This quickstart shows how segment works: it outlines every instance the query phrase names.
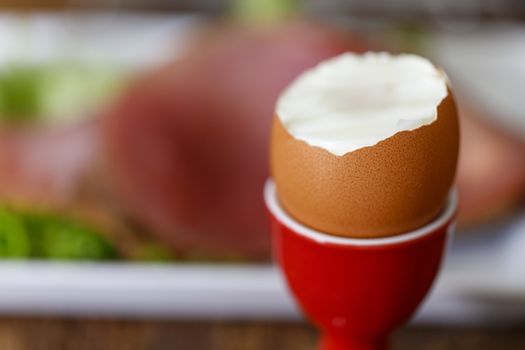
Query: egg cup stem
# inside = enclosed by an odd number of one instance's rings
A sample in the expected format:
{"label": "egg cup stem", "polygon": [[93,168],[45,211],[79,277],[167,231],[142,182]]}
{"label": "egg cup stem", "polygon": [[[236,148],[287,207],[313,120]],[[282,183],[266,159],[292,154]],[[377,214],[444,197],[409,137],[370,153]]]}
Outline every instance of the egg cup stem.
{"label": "egg cup stem", "polygon": [[319,346],[319,350],[387,350],[389,349],[387,336],[378,337],[374,338],[362,338],[350,336],[340,337],[336,336],[332,336],[328,334],[324,334],[321,338]]}

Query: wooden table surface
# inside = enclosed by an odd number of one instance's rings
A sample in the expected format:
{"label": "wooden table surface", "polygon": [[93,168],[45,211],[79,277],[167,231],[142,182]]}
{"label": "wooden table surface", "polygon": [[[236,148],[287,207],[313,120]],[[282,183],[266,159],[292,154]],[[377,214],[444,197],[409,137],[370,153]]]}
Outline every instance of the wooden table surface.
{"label": "wooden table surface", "polygon": [[[60,350],[64,349],[81,350],[109,349],[114,350],[149,349],[156,350],[170,349],[199,350],[269,350],[289,349],[298,350],[311,350],[315,348],[316,334],[313,329],[303,324],[295,323],[197,322],[97,320],[60,319],[38,318],[1,318],[0,323],[0,350]],[[490,349],[503,350],[525,350],[525,326],[513,329],[486,330],[472,329],[468,330],[423,328],[410,328],[399,331],[393,338],[393,350],[439,350],[443,349],[452,350],[486,350]]]}

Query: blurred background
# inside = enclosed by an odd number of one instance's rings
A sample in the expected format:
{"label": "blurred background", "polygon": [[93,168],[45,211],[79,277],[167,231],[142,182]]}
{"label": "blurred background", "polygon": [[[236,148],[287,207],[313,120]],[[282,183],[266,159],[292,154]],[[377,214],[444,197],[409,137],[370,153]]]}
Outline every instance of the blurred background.
{"label": "blurred background", "polygon": [[[415,320],[417,325],[519,329],[525,321],[525,2],[517,0],[350,0],[307,1],[291,0],[129,0],[88,0],[0,1],[0,259],[0,311],[7,315],[29,314],[172,318],[279,320],[290,330],[278,336],[272,323],[221,325],[218,333],[192,325],[174,323],[172,332],[192,345],[193,335],[208,342],[192,348],[259,349],[297,343],[297,348],[312,348],[311,329],[286,323],[299,317],[270,262],[269,236],[261,192],[267,175],[268,135],[276,96],[299,72],[341,52],[377,50],[419,53],[444,67],[451,80],[461,115],[462,141],[457,183],[461,203],[458,232],[448,263],[432,297]],[[397,344],[405,348],[481,348],[505,345],[509,348],[523,349],[525,338],[520,332],[497,334],[474,331],[444,337],[445,332],[431,329],[402,332]],[[47,319],[13,320],[0,321],[0,343],[7,349],[38,348],[21,341],[17,335],[35,332],[35,324],[61,330],[71,326]],[[166,325],[115,323],[114,332],[129,332],[129,327],[138,327],[136,338],[153,327],[155,336],[162,338]],[[100,331],[107,323],[89,323],[99,338],[120,348],[113,336]],[[63,338],[40,335],[51,349]],[[140,348],[145,339],[139,337],[126,348]],[[161,344],[175,344],[172,338]]]}

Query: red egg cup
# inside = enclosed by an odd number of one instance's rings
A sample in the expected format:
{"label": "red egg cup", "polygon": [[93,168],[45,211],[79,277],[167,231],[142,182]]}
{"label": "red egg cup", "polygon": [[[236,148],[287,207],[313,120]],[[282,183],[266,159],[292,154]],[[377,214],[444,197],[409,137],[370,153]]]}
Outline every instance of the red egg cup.
{"label": "red egg cup", "polygon": [[357,239],[334,236],[311,229],[294,220],[282,209],[278,201],[274,183],[268,179],[264,189],[265,202],[270,213],[274,255],[284,273],[288,285],[304,313],[322,332],[319,350],[374,350],[387,349],[389,335],[397,328],[408,321],[429,290],[440,268],[447,240],[453,233],[455,215],[457,211],[457,199],[454,193],[450,194],[445,208],[438,218],[425,226],[416,230],[387,238]]}

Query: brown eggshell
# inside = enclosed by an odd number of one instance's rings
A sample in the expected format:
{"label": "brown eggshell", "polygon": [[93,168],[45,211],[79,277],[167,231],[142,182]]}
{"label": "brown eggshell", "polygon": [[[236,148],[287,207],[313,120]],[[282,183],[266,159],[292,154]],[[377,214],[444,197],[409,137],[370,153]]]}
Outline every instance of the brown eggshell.
{"label": "brown eggshell", "polygon": [[270,155],[270,164],[281,205],[295,219],[317,230],[335,235],[353,237],[382,237],[403,233],[429,223],[442,209],[454,179],[458,155],[459,137],[459,127],[455,103],[450,92],[439,106],[437,120],[430,124],[411,131],[400,132],[372,146],[359,149],[339,157],[321,148],[310,145],[291,136],[284,127],[278,117],[274,115]]}

